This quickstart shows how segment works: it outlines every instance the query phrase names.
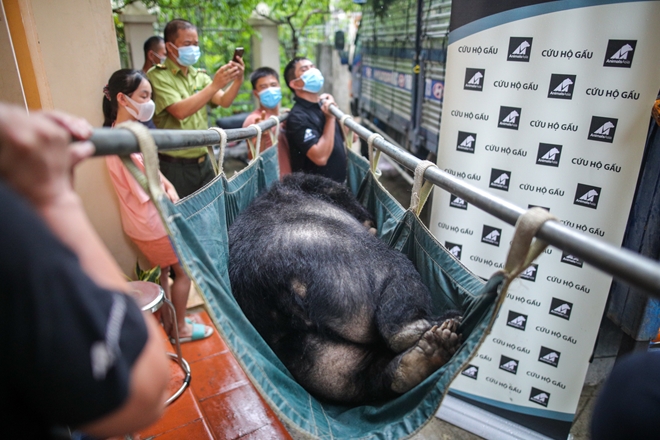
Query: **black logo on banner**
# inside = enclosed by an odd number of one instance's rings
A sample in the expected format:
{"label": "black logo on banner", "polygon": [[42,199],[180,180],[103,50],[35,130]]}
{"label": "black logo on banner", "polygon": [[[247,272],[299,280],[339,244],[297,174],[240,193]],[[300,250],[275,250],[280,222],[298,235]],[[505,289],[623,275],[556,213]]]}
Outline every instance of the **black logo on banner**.
{"label": "black logo on banner", "polygon": [[468,204],[466,201],[459,197],[452,194],[450,196],[450,201],[449,205],[452,207],[460,209],[467,210]]}
{"label": "black logo on banner", "polygon": [[549,212],[550,212],[550,208],[539,205],[536,205],[528,204],[528,209],[535,207],[541,208],[547,210]]}
{"label": "black logo on banner", "polygon": [[545,363],[557,368],[561,352],[542,346],[540,350],[538,361]]}
{"label": "black logo on banner", "polygon": [[631,68],[632,63],[637,41],[635,40],[609,40],[603,65],[605,67],[616,67]]}
{"label": "black logo on banner", "polygon": [[540,143],[539,146],[537,155],[536,164],[550,166],[558,167],[559,165],[562,148],[561,144],[559,145]]}
{"label": "black logo on banner", "polygon": [[508,52],[507,61],[529,62],[531,54],[532,44],[532,37],[511,37],[510,40]]}
{"label": "black logo on banner", "polygon": [[566,263],[572,265],[582,268],[583,264],[583,261],[579,258],[567,252],[563,252],[562,254],[561,261],[562,263]]}
{"label": "black logo on banner", "polygon": [[522,109],[520,108],[501,106],[500,109],[498,127],[503,128],[518,130],[519,126]]}
{"label": "black logo on banner", "polygon": [[505,191],[508,191],[510,182],[511,175],[511,171],[508,171],[496,169],[491,169],[490,182],[489,187]]}
{"label": "black logo on banner", "polygon": [[461,373],[463,375],[469,378],[474,379],[476,380],[478,376],[478,372],[479,368],[477,366],[469,364]]}
{"label": "black logo on banner", "polygon": [[576,75],[552,74],[551,77],[548,94],[548,98],[566,99],[571,100],[573,95],[574,88],[576,77]]}
{"label": "black logo on banner", "polygon": [[537,274],[538,269],[538,265],[536,264],[532,264],[520,274],[520,278],[534,282],[535,282]]}
{"label": "black logo on banner", "polygon": [[456,146],[457,151],[461,151],[470,153],[474,154],[475,151],[477,134],[475,133],[471,133],[459,131],[458,133],[457,148]]}
{"label": "black logo on banner", "polygon": [[483,226],[481,242],[493,245],[499,247],[501,238],[501,229],[493,227],[486,225]]}
{"label": "black logo on banner", "polygon": [[517,374],[518,364],[519,366],[519,361],[502,355],[500,360],[499,369],[500,369],[513,374]]}
{"label": "black logo on banner", "polygon": [[573,306],[573,303],[553,297],[550,308],[549,313],[562,318],[569,320]]}
{"label": "black logo on banner", "polygon": [[614,138],[618,119],[605,117],[593,116],[591,121],[588,138],[590,140],[612,143]]}
{"label": "black logo on banner", "polygon": [[526,327],[527,321],[528,316],[520,313],[516,312],[510,310],[508,314],[507,324],[505,325],[524,331]]}
{"label": "black logo on banner", "polygon": [[550,393],[544,391],[533,387],[531,389],[529,400],[543,406],[547,408],[550,396]]}
{"label": "black logo on banner", "polygon": [[466,73],[465,78],[464,89],[467,90],[483,91],[483,87],[485,74],[485,69],[466,68]]}
{"label": "black logo on banner", "polygon": [[601,188],[593,186],[578,183],[576,192],[575,197],[574,204],[591,208],[593,209],[597,209],[599,199],[601,192]]}
{"label": "black logo on banner", "polygon": [[462,245],[460,244],[453,243],[445,241],[445,247],[453,256],[459,260],[461,259],[462,249]]}

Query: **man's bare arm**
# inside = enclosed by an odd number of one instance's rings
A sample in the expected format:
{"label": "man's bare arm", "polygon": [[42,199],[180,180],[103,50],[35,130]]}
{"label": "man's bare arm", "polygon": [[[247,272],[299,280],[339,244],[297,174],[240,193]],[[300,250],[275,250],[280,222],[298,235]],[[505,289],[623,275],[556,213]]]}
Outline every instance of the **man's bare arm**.
{"label": "man's bare arm", "polygon": [[326,118],[323,132],[318,142],[308,150],[307,157],[318,166],[325,166],[334,149],[336,117],[329,111],[330,105],[336,105],[332,96],[328,94],[324,94],[319,97],[324,101],[321,108]]}
{"label": "man's bare arm", "polygon": [[[228,64],[220,67],[214,76],[212,83],[208,85],[200,91],[187,98],[170,105],[165,110],[178,120],[182,120],[194,114],[210,102],[212,102],[217,105],[221,105],[225,101],[222,99],[226,92],[222,90],[226,85],[238,78],[239,71],[242,78],[242,70],[238,63],[232,62]],[[237,87],[240,88],[240,81]],[[232,86],[228,90],[232,90]],[[232,99],[229,104],[234,100]],[[228,107],[229,105],[223,106]]]}

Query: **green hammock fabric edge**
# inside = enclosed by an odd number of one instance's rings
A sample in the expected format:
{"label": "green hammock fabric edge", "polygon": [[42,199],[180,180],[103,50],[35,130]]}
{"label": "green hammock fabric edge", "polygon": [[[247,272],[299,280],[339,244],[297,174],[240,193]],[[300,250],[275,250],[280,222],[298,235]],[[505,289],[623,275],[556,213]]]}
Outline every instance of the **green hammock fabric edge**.
{"label": "green hammock fabric edge", "polygon": [[466,311],[461,329],[466,340],[452,360],[408,393],[381,405],[352,407],[323,404],[311,396],[295,382],[287,370],[243,315],[232,295],[227,272],[228,251],[227,228],[239,213],[260,193],[278,179],[277,149],[272,147],[230,180],[221,175],[204,188],[174,205],[164,198],[156,201],[178,255],[191,278],[203,294],[208,311],[218,330],[252,382],[294,437],[329,439],[382,439],[405,438],[420,430],[435,414],[451,382],[473,355],[492,325],[500,302],[496,300],[503,284],[504,275],[494,275],[487,283],[470,272],[441,245],[435,239],[412,212],[404,210],[380,185],[369,171],[369,164],[365,159],[349,151],[348,185],[358,198],[376,217],[379,234],[390,246],[400,250],[412,260],[432,293],[434,306],[439,310],[446,308],[460,308]]}

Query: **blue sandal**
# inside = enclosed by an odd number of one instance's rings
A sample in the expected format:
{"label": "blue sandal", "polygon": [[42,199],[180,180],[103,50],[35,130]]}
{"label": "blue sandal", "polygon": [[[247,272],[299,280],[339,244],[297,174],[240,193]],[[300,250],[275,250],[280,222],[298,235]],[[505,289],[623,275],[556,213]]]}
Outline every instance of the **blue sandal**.
{"label": "blue sandal", "polygon": [[[197,323],[192,323],[192,335],[190,336],[180,338],[180,343],[184,343],[204,339],[212,335],[214,331],[212,327]],[[171,342],[174,342],[173,338]]]}

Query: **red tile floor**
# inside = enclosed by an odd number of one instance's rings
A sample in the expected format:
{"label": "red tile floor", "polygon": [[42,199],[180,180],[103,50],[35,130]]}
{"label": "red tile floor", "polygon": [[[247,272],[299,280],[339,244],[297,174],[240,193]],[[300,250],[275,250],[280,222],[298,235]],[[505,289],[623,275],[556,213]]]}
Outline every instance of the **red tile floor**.
{"label": "red tile floor", "polygon": [[[272,440],[292,439],[271,409],[254,388],[218,333],[214,332],[210,337],[203,340],[181,344],[183,358],[191,365],[191,383],[184,393],[166,409],[161,419],[151,426],[131,436],[135,440],[159,439],[157,440],[200,439],[226,440],[241,439],[251,440],[264,439]],[[178,388],[184,376],[177,364],[172,361],[171,366],[172,377],[170,385],[171,394]],[[194,321],[211,325],[211,321],[206,311],[199,307],[190,311],[189,315]],[[168,350],[175,351],[167,341]],[[167,340],[163,330],[163,338]]]}

